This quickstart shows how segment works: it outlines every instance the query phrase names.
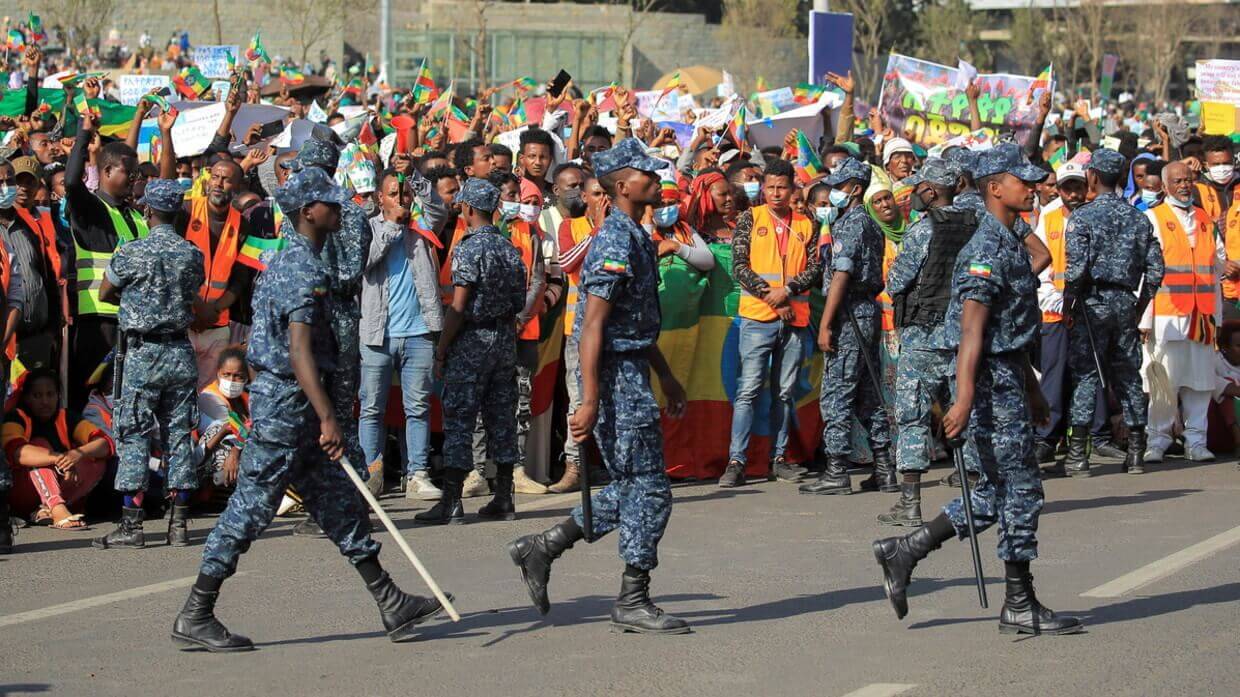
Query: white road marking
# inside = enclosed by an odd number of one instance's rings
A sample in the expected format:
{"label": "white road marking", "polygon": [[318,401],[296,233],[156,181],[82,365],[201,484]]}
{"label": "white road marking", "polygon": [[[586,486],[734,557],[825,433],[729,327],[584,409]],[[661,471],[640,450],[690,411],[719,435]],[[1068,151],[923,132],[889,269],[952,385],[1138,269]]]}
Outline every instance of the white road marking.
{"label": "white road marking", "polygon": [[1176,573],[1214,554],[1240,542],[1240,526],[1238,526],[1149,564],[1109,582],[1082,593],[1081,597],[1100,598],[1115,598]]}
{"label": "white road marking", "polygon": [[892,697],[903,693],[917,686],[916,684],[874,683],[849,693],[843,697]]}
{"label": "white road marking", "polygon": [[76,600],[43,608],[0,617],[0,628],[28,622],[42,620],[65,614],[131,599],[152,594],[192,586],[197,576],[191,576],[125,590]]}

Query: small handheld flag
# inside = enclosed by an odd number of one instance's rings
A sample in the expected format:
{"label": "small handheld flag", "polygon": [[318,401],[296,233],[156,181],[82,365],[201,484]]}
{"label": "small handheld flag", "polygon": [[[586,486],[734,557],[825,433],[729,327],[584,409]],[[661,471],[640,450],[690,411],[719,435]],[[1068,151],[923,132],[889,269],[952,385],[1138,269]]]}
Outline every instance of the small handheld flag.
{"label": "small handheld flag", "polygon": [[280,68],[279,72],[279,76],[282,83],[290,85],[297,85],[302,84],[305,80],[305,75],[297,68],[293,66],[285,66]]}
{"label": "small handheld flag", "polygon": [[30,34],[30,39],[33,44],[40,45],[46,42],[48,37],[44,30],[41,18],[32,12],[28,16],[28,23]]}
{"label": "small handheld flag", "polygon": [[728,129],[736,145],[740,148],[746,140],[747,129],[746,124],[747,111],[744,105],[740,103],[729,124]]}
{"label": "small handheld flag", "polygon": [[411,93],[415,104],[422,104],[430,102],[438,96],[438,91],[434,83],[431,72],[424,59],[416,77]]}
{"label": "small handheld flag", "polygon": [[514,80],[511,84],[518,92],[525,93],[537,89],[538,85],[537,81],[534,78],[526,76]]}
{"label": "small handheld flag", "polygon": [[821,161],[815,149],[803,132],[796,130],[796,142],[797,150],[794,168],[802,183],[807,183],[817,177],[823,169]]}
{"label": "small handheld flag", "polygon": [[656,106],[660,102],[670,93],[679,89],[681,85],[681,80],[680,71],[675,71],[665,86],[656,103]]}
{"label": "small handheld flag", "polygon": [[1051,90],[1053,79],[1053,63],[1042,70],[1029,86],[1026,97],[1026,103],[1032,103],[1036,90]]}
{"label": "small handheld flag", "polygon": [[245,54],[247,61],[253,64],[259,62],[270,64],[271,60],[262,43],[260,33],[256,32]]}
{"label": "small handheld flag", "polygon": [[189,66],[182,69],[180,73],[173,78],[174,85],[179,93],[191,100],[195,100],[199,98],[210,89],[210,83],[196,66]]}

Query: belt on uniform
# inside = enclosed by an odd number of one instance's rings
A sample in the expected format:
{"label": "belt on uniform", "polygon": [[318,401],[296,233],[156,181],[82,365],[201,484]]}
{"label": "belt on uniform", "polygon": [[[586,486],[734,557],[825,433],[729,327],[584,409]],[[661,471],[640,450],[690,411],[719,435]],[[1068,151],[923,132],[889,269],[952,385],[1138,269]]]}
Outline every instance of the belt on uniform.
{"label": "belt on uniform", "polygon": [[1111,290],[1132,293],[1137,289],[1130,288],[1121,284],[1108,282],[1101,282],[1095,281],[1092,285],[1093,290]]}
{"label": "belt on uniform", "polygon": [[188,337],[185,331],[179,332],[163,332],[141,333],[131,333],[129,338],[145,343],[159,343],[157,344],[171,343],[179,341],[187,341]]}
{"label": "belt on uniform", "polygon": [[500,318],[482,319],[471,319],[466,320],[465,327],[467,329],[493,329],[499,327],[502,321],[506,321],[510,322],[513,320],[501,320]]}

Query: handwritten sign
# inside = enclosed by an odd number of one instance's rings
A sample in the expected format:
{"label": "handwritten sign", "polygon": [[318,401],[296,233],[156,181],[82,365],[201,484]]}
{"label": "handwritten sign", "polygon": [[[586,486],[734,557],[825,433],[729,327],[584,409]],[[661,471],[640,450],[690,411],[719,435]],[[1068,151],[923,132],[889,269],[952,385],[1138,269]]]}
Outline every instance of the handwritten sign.
{"label": "handwritten sign", "polygon": [[1240,106],[1240,61],[1213,59],[1196,61],[1195,77],[1198,100],[1220,102]]}
{"label": "handwritten sign", "polygon": [[230,51],[235,60],[241,61],[238,45],[208,45],[208,46],[195,46],[190,56],[192,60],[206,78],[225,78],[229,76],[227,56]]}
{"label": "handwritten sign", "polygon": [[126,74],[118,76],[117,81],[121,103],[130,106],[136,106],[141,97],[152,90],[171,86],[169,77],[164,75],[148,75]]}
{"label": "handwritten sign", "polygon": [[172,127],[171,134],[174,148],[178,157],[184,157],[202,154],[210,144],[225,114],[225,105],[222,101],[205,106],[181,111]]}

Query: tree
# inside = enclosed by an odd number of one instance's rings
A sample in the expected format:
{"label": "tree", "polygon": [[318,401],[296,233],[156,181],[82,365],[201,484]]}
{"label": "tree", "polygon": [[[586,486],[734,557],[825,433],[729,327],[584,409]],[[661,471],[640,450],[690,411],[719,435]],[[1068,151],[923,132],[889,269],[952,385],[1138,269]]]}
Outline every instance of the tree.
{"label": "tree", "polygon": [[[108,25],[116,4],[115,0],[45,0],[42,4],[49,23],[61,26],[66,32],[71,33],[77,47],[94,45],[100,36],[102,28]],[[69,36],[64,39],[68,43]]]}
{"label": "tree", "polygon": [[1159,103],[1166,99],[1172,72],[1179,64],[1186,36],[1194,29],[1199,29],[1208,24],[1209,8],[1170,0],[1151,0],[1149,3],[1126,9],[1126,16],[1131,20],[1131,30],[1126,41],[1122,42],[1125,57],[1136,69],[1143,89]]}
{"label": "tree", "polygon": [[608,4],[623,5],[629,7],[622,33],[616,63],[616,81],[621,84],[630,82],[625,72],[626,60],[630,47],[637,32],[646,19],[649,13],[661,7],[665,0],[615,0]]}
{"label": "tree", "polygon": [[[753,86],[772,50],[768,40],[795,36],[798,10],[798,0],[723,0],[724,12],[721,30],[721,38],[728,46],[729,66],[742,85]],[[738,87],[738,92],[746,92]]]}
{"label": "tree", "polygon": [[1034,75],[1047,64],[1046,23],[1040,11],[1033,9],[1031,2],[1030,7],[1012,10],[1011,36],[1008,47],[1017,69],[1021,74]]}
{"label": "tree", "polygon": [[[1081,0],[1077,12],[1080,42],[1076,44],[1082,51],[1086,60],[1084,67],[1086,72],[1083,78],[1090,87],[1090,97],[1096,101],[1098,94],[1098,80],[1105,48],[1105,38],[1113,33],[1114,28],[1111,24],[1112,9],[1105,4],[1108,0]],[[1077,74],[1078,80],[1083,77]],[[1155,29],[1156,25],[1149,28]]]}
{"label": "tree", "polygon": [[322,44],[337,27],[343,26],[349,15],[359,12],[359,5],[370,5],[366,0],[273,0],[272,5],[276,17],[287,25],[289,33],[301,51],[300,64],[305,64],[312,50]]}
{"label": "tree", "polygon": [[477,84],[473,86],[476,94],[487,88],[489,82],[487,45],[488,23],[486,14],[493,4],[492,0],[473,0],[473,7],[475,18],[475,31],[472,38],[468,36],[461,26],[457,26],[455,40],[459,40],[467,51],[462,51],[458,58],[458,65],[453,67],[456,75],[469,74],[468,63],[461,65],[459,61],[464,61],[472,55],[476,68]]}
{"label": "tree", "polygon": [[922,57],[947,65],[954,65],[959,57],[975,65],[984,65],[989,62],[989,54],[984,45],[979,39],[979,27],[975,24],[977,17],[965,0],[941,0],[926,4],[920,24],[920,43]]}
{"label": "tree", "polygon": [[841,11],[853,14],[854,25],[853,46],[854,54],[859,54],[860,60],[854,62],[854,76],[857,86],[856,94],[863,99],[870,98],[884,68],[880,63],[888,45],[885,39],[885,29],[889,24],[888,20],[893,4],[892,0],[842,0]]}

